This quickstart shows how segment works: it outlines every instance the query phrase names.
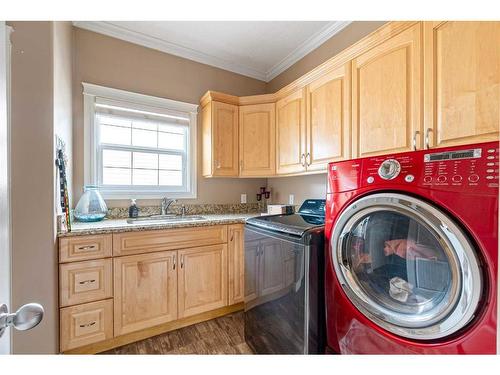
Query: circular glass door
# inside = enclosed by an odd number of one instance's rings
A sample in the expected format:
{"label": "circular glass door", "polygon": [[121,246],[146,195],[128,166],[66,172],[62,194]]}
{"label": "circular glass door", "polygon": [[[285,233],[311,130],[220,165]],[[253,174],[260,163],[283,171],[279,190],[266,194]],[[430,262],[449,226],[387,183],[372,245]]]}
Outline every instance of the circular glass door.
{"label": "circular glass door", "polygon": [[472,318],[478,304],[481,291],[481,272],[472,246],[460,228],[446,215],[424,201],[405,195],[389,193],[381,193],[362,198],[350,205],[341,215],[336,223],[331,243],[331,249],[337,276],[343,289],[353,304],[366,316],[384,329],[404,337],[425,340],[441,338],[449,335],[466,325]]}

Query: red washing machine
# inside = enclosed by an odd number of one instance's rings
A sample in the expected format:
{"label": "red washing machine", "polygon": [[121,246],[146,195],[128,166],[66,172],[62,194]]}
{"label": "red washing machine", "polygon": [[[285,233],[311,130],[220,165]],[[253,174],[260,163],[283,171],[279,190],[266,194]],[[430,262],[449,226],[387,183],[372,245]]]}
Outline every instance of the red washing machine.
{"label": "red washing machine", "polygon": [[498,142],[492,142],[432,150],[425,150],[339,162],[329,164],[325,233],[328,243],[326,261],[326,313],[328,346],[332,351],[343,354],[496,354],[497,307],[499,156]]}

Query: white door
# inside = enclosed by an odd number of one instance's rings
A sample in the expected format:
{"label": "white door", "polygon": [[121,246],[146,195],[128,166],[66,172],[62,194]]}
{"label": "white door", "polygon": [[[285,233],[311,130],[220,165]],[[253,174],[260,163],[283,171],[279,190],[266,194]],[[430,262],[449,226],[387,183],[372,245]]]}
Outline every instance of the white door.
{"label": "white door", "polygon": [[[0,305],[5,304],[10,307],[10,289],[11,285],[10,274],[10,241],[9,237],[10,231],[9,215],[5,215],[9,210],[8,181],[8,159],[9,155],[8,148],[8,116],[7,111],[8,107],[7,98],[8,86],[7,82],[8,62],[8,53],[7,32],[5,22],[0,21],[0,214]],[[6,354],[10,353],[10,331],[8,328],[0,338],[0,354]]]}
{"label": "white door", "polygon": [[6,25],[4,21],[0,21],[0,354],[11,354],[11,327],[21,330],[27,330],[36,326],[42,320],[44,311],[41,305],[34,303],[29,303],[21,307],[16,311],[12,311],[11,298],[11,262],[10,221],[10,198],[9,194],[10,180],[9,168],[10,148],[9,132],[10,92],[10,29]]}

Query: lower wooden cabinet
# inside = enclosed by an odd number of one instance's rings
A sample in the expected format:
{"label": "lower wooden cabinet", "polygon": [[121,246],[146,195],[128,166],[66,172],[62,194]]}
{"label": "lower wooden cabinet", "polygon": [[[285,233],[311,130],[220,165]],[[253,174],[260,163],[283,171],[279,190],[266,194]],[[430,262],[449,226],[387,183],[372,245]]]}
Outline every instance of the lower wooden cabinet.
{"label": "lower wooden cabinet", "polygon": [[109,299],[103,301],[93,302],[80,305],[63,308],[60,311],[60,350],[64,351],[109,339],[113,337],[113,300]]}
{"label": "lower wooden cabinet", "polygon": [[178,287],[178,314],[179,318],[185,317],[216,309],[227,305],[228,301],[227,290],[227,244],[225,244],[194,248],[178,251],[179,260]]}
{"label": "lower wooden cabinet", "polygon": [[156,253],[119,257],[114,259],[114,318],[115,336],[139,330],[171,321],[177,319],[177,279],[176,250]]}
{"label": "lower wooden cabinet", "polygon": [[[112,235],[112,240],[106,243],[107,249],[114,248],[113,258],[63,263],[59,265],[60,309],[60,352],[91,352],[106,345],[123,344],[123,340],[132,340],[150,329],[160,330],[177,323],[187,324],[179,319],[205,313],[223,314],[226,307],[234,308],[244,299],[244,224],[236,224],[207,227],[175,229],[139,232],[116,233]],[[67,249],[68,243],[98,243],[91,235],[81,239],[76,238],[60,240]],[[197,238],[198,246],[194,247]],[[180,241],[184,235],[185,241]]]}
{"label": "lower wooden cabinet", "polygon": [[105,299],[111,297],[113,293],[112,288],[112,263],[111,259],[101,259],[96,260],[61,264],[59,269],[60,277],[60,286],[59,290],[60,306],[66,306]]}
{"label": "lower wooden cabinet", "polygon": [[244,225],[240,224],[228,226],[228,289],[229,287],[228,301],[229,305],[244,301],[244,285],[245,281],[244,276],[245,261],[244,256]]}

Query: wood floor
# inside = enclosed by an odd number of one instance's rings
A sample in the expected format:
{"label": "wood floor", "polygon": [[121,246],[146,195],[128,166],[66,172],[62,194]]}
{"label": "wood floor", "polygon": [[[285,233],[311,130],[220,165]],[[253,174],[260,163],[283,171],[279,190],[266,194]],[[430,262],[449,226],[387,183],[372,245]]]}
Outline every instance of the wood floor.
{"label": "wood floor", "polygon": [[244,337],[244,319],[243,312],[238,312],[173,331],[137,342],[126,345],[103,353],[101,354],[253,354],[252,351],[245,342]]}

